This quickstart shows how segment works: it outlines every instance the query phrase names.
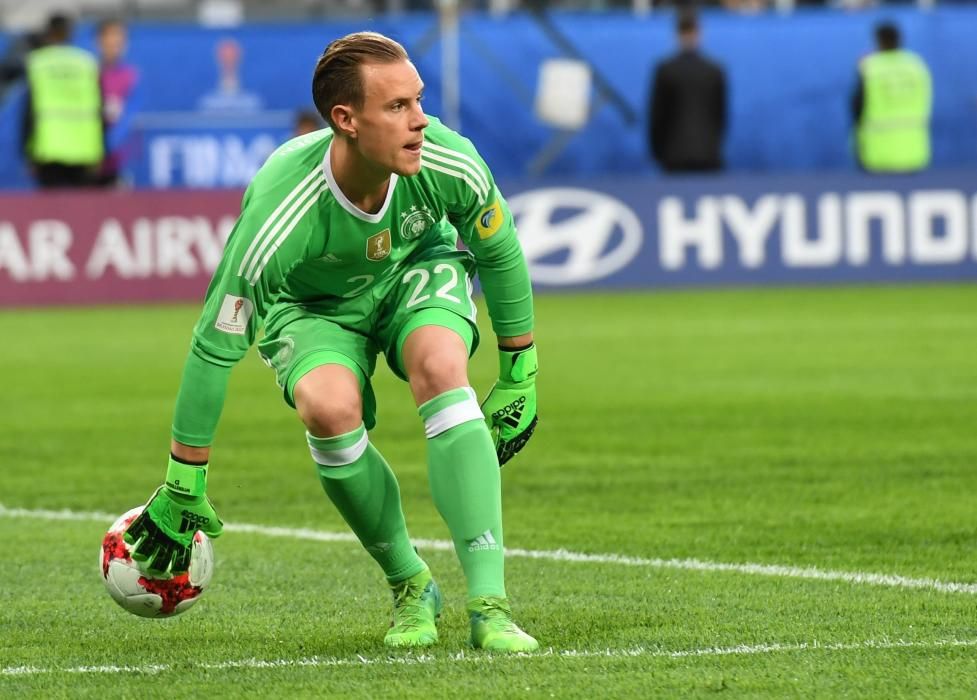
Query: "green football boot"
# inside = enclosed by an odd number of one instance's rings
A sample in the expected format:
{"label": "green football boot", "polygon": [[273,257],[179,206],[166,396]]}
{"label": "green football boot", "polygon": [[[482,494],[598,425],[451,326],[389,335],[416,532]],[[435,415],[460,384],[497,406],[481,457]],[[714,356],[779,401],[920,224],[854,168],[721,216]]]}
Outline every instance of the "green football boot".
{"label": "green football boot", "polygon": [[385,635],[384,642],[388,647],[426,647],[435,644],[438,639],[436,621],[442,611],[442,600],[440,591],[428,568],[404,581],[391,584],[394,601],[393,620],[390,628]]}
{"label": "green football boot", "polygon": [[467,607],[470,618],[471,632],[470,643],[474,648],[506,652],[530,652],[538,650],[539,642],[519,628],[512,620],[512,614],[507,599],[498,597],[479,597],[468,602]]}

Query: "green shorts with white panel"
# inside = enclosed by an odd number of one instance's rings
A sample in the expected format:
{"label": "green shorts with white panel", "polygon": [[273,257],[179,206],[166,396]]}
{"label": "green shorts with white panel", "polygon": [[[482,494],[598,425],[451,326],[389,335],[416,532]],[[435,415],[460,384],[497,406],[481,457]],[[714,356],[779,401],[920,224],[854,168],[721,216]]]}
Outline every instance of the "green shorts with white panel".
{"label": "green shorts with white panel", "polygon": [[436,325],[452,329],[465,341],[470,356],[478,346],[476,310],[472,297],[473,258],[467,252],[440,247],[432,250],[426,256],[407,262],[385,282],[351,298],[303,304],[283,303],[272,308],[266,319],[265,336],[257,345],[261,358],[276,372],[276,381],[283,390],[285,400],[294,407],[294,388],[300,378],[316,367],[328,364],[338,364],[349,368],[358,378],[363,396],[363,419],[368,430],[376,425],[376,401],[370,380],[376,368],[377,357],[382,351],[391,370],[400,378],[406,379],[402,354],[403,344],[410,332],[423,325]]}

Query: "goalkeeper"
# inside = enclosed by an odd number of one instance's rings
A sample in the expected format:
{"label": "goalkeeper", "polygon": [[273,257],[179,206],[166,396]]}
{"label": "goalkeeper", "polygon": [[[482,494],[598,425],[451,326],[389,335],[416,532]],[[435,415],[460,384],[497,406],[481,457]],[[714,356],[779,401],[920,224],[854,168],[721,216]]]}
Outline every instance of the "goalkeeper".
{"label": "goalkeeper", "polygon": [[[515,652],[536,650],[539,643],[513,623],[504,583],[500,466],[522,449],[536,425],[535,355],[531,285],[510,213],[485,164],[470,142],[422,112],[423,83],[400,43],[368,31],[349,35],[329,44],[315,66],[312,91],[316,107],[331,127],[287,142],[270,157],[251,182],[197,321],[176,402],[167,479],[125,534],[137,560],[154,573],[186,570],[193,531],[219,536],[223,526],[206,493],[210,448],[225,398],[229,373],[265,328],[258,349],[306,429],[306,438],[323,489],[365,548],[383,570],[394,596],[393,622],[384,640],[391,647],[420,647],[435,644],[442,597],[428,567],[411,545],[404,519],[397,479],[367,434],[375,426],[376,403],[371,381],[380,352],[393,372],[409,383],[427,438],[429,482],[435,504],[448,527],[467,582],[471,643],[476,648]],[[480,407],[467,377],[468,361],[479,341],[471,292],[473,275],[478,274],[499,346],[500,377]],[[457,250],[459,234],[470,252]]]}

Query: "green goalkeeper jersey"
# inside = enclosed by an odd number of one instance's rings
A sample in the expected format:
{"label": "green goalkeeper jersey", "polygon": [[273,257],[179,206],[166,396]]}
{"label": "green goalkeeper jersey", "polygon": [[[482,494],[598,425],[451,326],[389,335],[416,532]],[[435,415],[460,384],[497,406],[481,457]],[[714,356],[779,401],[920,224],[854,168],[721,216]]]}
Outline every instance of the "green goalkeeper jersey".
{"label": "green goalkeeper jersey", "polygon": [[[331,172],[329,153],[333,135],[329,128],[293,139],[276,149],[253,179],[244,196],[242,210],[207,291],[204,307],[194,330],[191,351],[174,417],[174,438],[188,444],[208,444],[223,405],[228,374],[216,370],[232,366],[245,355],[264,325],[270,331],[289,322],[290,313],[315,313],[343,324],[352,316],[367,318],[380,299],[415,261],[436,249],[455,250],[459,235],[472,256],[496,335],[515,337],[533,330],[533,310],[530,280],[510,212],[489,171],[471,142],[430,116],[424,136],[419,173],[405,178],[392,173],[385,201],[376,213],[362,212],[340,191]],[[348,327],[363,333],[361,327],[351,322]]]}

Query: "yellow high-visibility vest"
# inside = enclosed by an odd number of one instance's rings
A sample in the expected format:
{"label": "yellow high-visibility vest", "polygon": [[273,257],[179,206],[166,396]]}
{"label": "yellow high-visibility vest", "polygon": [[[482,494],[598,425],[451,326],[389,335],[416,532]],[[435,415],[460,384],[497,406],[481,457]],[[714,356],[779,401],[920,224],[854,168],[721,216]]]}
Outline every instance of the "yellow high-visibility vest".
{"label": "yellow high-visibility vest", "polygon": [[34,118],[32,136],[27,147],[31,158],[36,163],[59,163],[69,165],[97,165],[104,157],[104,146],[98,64],[91,54],[76,47],[57,45],[34,50],[27,57],[27,76]]}
{"label": "yellow high-visibility vest", "polygon": [[932,90],[930,73],[923,61],[914,53],[902,50],[879,51],[865,58],[860,64],[864,93],[863,111],[857,133],[857,139],[860,162],[868,170],[874,172],[909,172],[926,168],[931,158],[929,130],[929,122],[932,104]]}

